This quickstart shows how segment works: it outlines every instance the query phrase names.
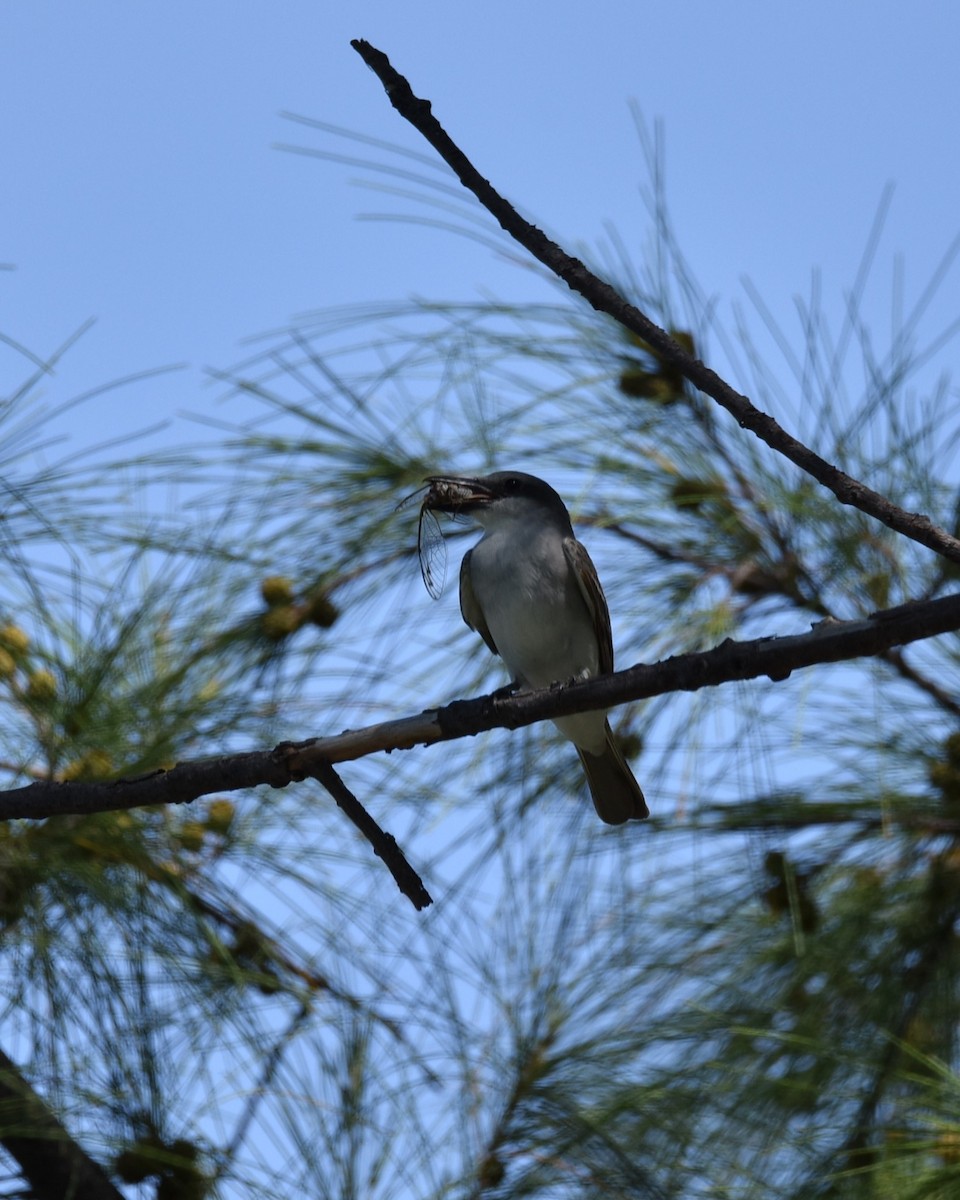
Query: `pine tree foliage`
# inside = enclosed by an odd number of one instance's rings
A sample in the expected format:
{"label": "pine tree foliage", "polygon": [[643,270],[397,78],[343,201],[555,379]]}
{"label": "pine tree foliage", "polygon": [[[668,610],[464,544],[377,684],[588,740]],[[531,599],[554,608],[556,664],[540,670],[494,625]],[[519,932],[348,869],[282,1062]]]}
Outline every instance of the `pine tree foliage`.
{"label": "pine tree foliage", "polygon": [[[407,907],[365,845],[313,784],[167,809],[13,824],[0,832],[0,1046],[123,1196],[171,1196],[948,1197],[960,1186],[960,1125],[955,1018],[960,980],[960,644],[953,635],[870,660],[629,707],[613,720],[655,810],[649,825],[602,829],[585,801],[570,748],[543,726],[350,763],[344,779],[407,851],[437,902],[423,914]],[[608,591],[619,664],[710,646],[727,637],[782,633],[955,589],[955,568],[835,500],[709,405],[643,345],[565,296],[528,305],[405,303],[309,316],[220,377],[229,405],[216,452],[172,451],[119,471],[115,448],[38,472],[36,378],[11,388],[0,417],[6,511],[0,544],[0,760],[6,780],[112,778],[152,770],[180,758],[266,745],[407,713],[504,682],[499,665],[459,621],[454,575],[470,529],[447,525],[448,589],[437,605],[419,587],[415,510],[396,507],[430,472],[518,466],[548,477],[567,499]],[[880,349],[857,316],[872,283],[882,211],[838,329],[815,287],[799,306],[800,337],[779,328],[759,300],[727,329],[683,262],[657,193],[655,270],[641,275],[614,239],[606,258],[633,299],[830,460],[898,502],[955,528],[957,391],[935,372],[953,329],[925,329],[929,288]],[[181,508],[154,507],[170,483],[183,490]],[[8,1145],[19,1116],[1,1107],[0,1140]],[[475,217],[444,195],[457,221]],[[7,1195],[25,1186],[12,1166]]]}

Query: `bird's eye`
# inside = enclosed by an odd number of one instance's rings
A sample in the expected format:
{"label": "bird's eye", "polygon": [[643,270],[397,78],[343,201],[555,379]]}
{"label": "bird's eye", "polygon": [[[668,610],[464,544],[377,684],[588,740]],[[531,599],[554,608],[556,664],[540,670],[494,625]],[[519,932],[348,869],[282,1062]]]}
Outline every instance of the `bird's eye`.
{"label": "bird's eye", "polygon": [[506,489],[509,491],[515,491],[518,489],[520,481],[517,477],[511,476],[506,481]]}

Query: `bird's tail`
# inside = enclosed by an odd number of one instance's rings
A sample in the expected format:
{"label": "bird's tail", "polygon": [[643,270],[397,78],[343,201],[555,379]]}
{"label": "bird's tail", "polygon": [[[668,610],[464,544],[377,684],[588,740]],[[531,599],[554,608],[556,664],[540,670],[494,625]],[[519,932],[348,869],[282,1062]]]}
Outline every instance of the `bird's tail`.
{"label": "bird's tail", "polygon": [[631,819],[646,819],[650,814],[641,789],[613,737],[609,722],[605,724],[606,743],[602,753],[596,756],[579,747],[578,752],[596,810],[601,820],[608,824],[619,825]]}

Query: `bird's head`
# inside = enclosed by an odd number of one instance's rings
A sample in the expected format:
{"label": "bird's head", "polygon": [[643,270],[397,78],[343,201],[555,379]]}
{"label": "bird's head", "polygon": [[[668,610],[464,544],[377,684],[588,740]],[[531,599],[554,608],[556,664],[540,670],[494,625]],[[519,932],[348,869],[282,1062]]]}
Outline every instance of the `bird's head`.
{"label": "bird's head", "polygon": [[557,522],[568,528],[570,524],[568,512],[559,494],[542,479],[527,473],[507,470],[479,477],[446,475],[430,477],[426,480],[430,489],[423,503],[425,508],[454,515],[469,515],[486,528],[509,521],[527,520],[537,516],[543,521]]}

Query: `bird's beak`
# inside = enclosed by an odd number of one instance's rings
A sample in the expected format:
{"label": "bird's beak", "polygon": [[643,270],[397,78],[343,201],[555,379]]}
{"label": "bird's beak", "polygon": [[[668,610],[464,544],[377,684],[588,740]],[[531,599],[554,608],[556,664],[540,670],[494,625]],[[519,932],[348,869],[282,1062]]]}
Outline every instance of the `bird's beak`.
{"label": "bird's beak", "polygon": [[495,498],[495,492],[482,480],[474,477],[437,476],[428,478],[424,481],[431,486],[422,504],[425,509],[455,514],[467,513],[491,503]]}

